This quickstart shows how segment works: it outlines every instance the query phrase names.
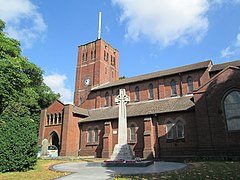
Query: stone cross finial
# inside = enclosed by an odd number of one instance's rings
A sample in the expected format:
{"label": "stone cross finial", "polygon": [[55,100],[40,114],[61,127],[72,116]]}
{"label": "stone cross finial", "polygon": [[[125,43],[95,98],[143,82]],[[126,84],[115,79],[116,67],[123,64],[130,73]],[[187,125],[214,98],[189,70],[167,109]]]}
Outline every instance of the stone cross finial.
{"label": "stone cross finial", "polygon": [[119,95],[115,98],[115,102],[119,105],[119,113],[118,130],[118,144],[127,144],[127,124],[126,109],[126,105],[129,101],[130,103],[130,97],[126,94],[125,89],[120,89],[119,91]]}

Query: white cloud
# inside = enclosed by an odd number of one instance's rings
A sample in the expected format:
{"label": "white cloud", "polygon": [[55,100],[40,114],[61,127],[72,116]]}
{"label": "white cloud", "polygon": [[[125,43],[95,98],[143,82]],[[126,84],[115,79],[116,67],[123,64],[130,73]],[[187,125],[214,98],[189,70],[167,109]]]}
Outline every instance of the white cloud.
{"label": "white cloud", "polygon": [[32,46],[33,43],[37,40],[42,37],[47,28],[47,25],[46,25],[42,16],[38,11],[38,8],[29,0],[0,0],[0,19],[4,20],[6,23],[6,31],[10,37],[20,40],[24,47],[28,48]]}
{"label": "white cloud", "polygon": [[221,51],[221,57],[226,57],[224,58],[230,57],[234,55],[239,55],[240,53],[240,33],[238,33],[234,42],[235,43],[233,43],[229,46],[228,47]]}
{"label": "white cloud", "polygon": [[229,45],[228,47],[222,50],[221,53],[221,57],[225,58],[229,57],[235,53],[230,49]]}
{"label": "white cloud", "polygon": [[208,29],[208,20],[206,14],[209,8],[209,4],[207,0],[170,0],[172,1],[166,0],[112,0],[113,4],[117,5],[121,8],[122,12],[120,19],[120,21],[127,21],[127,31],[125,36],[130,39],[137,40],[141,37],[145,37],[149,39],[154,43],[158,43],[163,46],[167,46],[176,43],[187,43],[191,40],[198,42],[204,37]]}
{"label": "white cloud", "polygon": [[71,89],[66,86],[66,83],[67,77],[64,75],[59,74],[55,73],[50,75],[44,76],[44,81],[46,84],[48,86],[55,92],[60,94],[61,95],[60,99],[65,103],[72,103],[72,93]]}
{"label": "white cloud", "polygon": [[236,39],[236,41],[235,46],[239,48],[240,48],[240,33],[238,33]]}

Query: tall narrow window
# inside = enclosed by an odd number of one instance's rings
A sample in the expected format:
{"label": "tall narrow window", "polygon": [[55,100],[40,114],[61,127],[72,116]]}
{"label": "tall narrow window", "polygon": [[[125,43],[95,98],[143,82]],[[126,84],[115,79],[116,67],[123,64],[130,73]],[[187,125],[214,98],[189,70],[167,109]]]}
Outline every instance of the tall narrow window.
{"label": "tall narrow window", "polygon": [[104,60],[106,60],[106,51],[104,49]]}
{"label": "tall narrow window", "polygon": [[240,92],[236,90],[232,91],[226,95],[223,101],[225,116],[226,121],[228,129],[229,130],[240,130],[240,96]]}
{"label": "tall narrow window", "polygon": [[93,51],[91,51],[91,57],[89,58],[93,59]]}
{"label": "tall narrow window", "polygon": [[172,96],[176,96],[177,95],[176,86],[176,82],[177,81],[173,80],[171,82],[171,88]]}
{"label": "tall narrow window", "polygon": [[184,124],[183,123],[179,121],[176,126],[176,130],[178,132],[176,132],[178,140],[179,139],[183,139],[184,137]]}
{"label": "tall narrow window", "polygon": [[58,118],[56,112],[54,115],[54,124],[58,124],[57,123]]}
{"label": "tall narrow window", "polygon": [[167,139],[173,139],[173,123],[169,121],[168,121],[166,125],[166,127]]}
{"label": "tall narrow window", "polygon": [[109,94],[110,93],[106,92],[105,97],[105,106],[108,107],[109,105]]}
{"label": "tall narrow window", "polygon": [[58,114],[59,120],[59,122],[57,123],[61,124],[62,122],[62,117],[61,113]]}
{"label": "tall narrow window", "polygon": [[85,60],[84,56],[85,57],[84,53],[83,52],[82,57],[82,62],[86,61]]}
{"label": "tall narrow window", "polygon": [[94,131],[94,141],[95,143],[98,142],[98,128],[95,128]]}
{"label": "tall narrow window", "polygon": [[47,116],[47,125],[51,124],[50,123],[50,118],[48,114]]}
{"label": "tall narrow window", "polygon": [[148,87],[149,95],[149,99],[151,99],[149,100],[154,99],[153,88],[153,84],[151,82]]}
{"label": "tall narrow window", "polygon": [[94,60],[96,57],[96,50],[94,50]]}
{"label": "tall narrow window", "polygon": [[137,85],[135,88],[135,101],[140,101],[140,96],[139,87]]}
{"label": "tall narrow window", "polygon": [[136,127],[132,124],[130,127],[130,141],[135,142],[136,140]]}
{"label": "tall narrow window", "polygon": [[54,119],[53,118],[53,114],[51,114],[51,117],[50,124],[53,124]]}
{"label": "tall narrow window", "polygon": [[187,79],[188,87],[188,92],[191,93],[193,92],[193,80],[191,76],[190,75]]}
{"label": "tall narrow window", "polygon": [[92,141],[92,129],[90,128],[88,128],[87,133],[87,143],[91,143]]}
{"label": "tall narrow window", "polygon": [[86,61],[88,60],[88,53],[86,52],[85,62]]}

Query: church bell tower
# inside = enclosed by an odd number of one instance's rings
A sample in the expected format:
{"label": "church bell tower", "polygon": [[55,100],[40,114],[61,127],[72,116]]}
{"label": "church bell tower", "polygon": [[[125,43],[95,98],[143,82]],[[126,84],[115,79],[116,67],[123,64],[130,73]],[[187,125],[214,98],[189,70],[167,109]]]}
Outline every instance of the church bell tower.
{"label": "church bell tower", "polygon": [[96,39],[98,40],[79,46],[78,49],[78,56],[76,72],[75,90],[74,97],[74,105],[84,108],[89,108],[86,102],[88,100],[88,96],[92,88],[104,84],[118,80],[118,60],[119,54],[118,50],[114,48],[102,39]]}

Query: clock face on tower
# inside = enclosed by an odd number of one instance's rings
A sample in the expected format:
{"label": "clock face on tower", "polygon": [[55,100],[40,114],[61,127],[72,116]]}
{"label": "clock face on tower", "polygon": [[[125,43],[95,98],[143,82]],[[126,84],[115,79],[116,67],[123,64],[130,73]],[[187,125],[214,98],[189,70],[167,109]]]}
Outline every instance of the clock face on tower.
{"label": "clock face on tower", "polygon": [[90,78],[86,78],[84,81],[84,85],[87,86],[89,86],[91,81],[90,82]]}

